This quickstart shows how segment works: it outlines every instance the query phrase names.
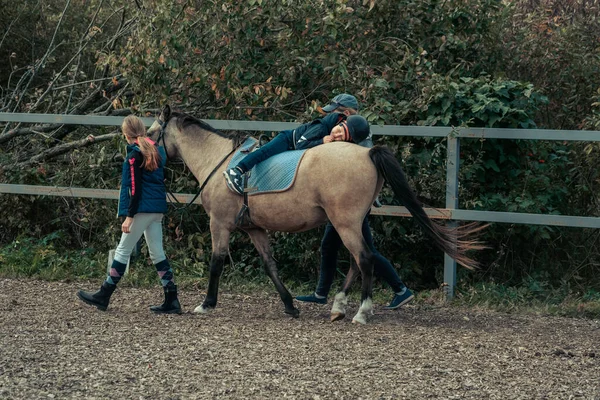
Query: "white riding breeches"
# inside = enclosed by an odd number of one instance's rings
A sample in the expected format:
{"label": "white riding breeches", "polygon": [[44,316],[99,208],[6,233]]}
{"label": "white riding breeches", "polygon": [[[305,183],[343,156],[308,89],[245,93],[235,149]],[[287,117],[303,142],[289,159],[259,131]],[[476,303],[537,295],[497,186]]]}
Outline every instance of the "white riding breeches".
{"label": "white riding breeches", "polygon": [[137,243],[143,234],[144,235],[152,262],[156,264],[166,259],[163,247],[162,225],[163,213],[137,213],[134,217],[129,233],[123,233],[121,237],[120,242],[116,250],[114,259],[120,263],[127,264],[134,247]]}

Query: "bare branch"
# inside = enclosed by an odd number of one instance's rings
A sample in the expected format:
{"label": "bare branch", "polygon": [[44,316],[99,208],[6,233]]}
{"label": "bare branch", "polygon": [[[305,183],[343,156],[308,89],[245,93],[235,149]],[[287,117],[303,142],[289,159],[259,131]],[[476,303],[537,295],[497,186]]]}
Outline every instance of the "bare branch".
{"label": "bare branch", "polygon": [[[16,18],[12,20],[9,26],[0,41],[0,48],[1,48],[12,27],[20,18],[22,14],[26,8],[26,3],[23,3],[23,6],[19,12],[19,13]],[[36,7],[36,9],[39,4],[39,0],[38,1],[38,5],[37,3]]]}
{"label": "bare branch", "polygon": [[[16,86],[12,93],[8,99],[8,103],[3,109],[9,110],[12,105],[13,100],[22,97],[18,95],[19,90],[31,73],[33,69],[28,67],[25,67],[21,69],[27,69],[18,81]],[[13,70],[10,75],[8,82],[7,87],[9,89],[12,76],[17,70]]]}
{"label": "bare branch", "polygon": [[[54,50],[53,46],[56,36],[64,18],[66,11],[70,4],[71,0],[67,0],[65,7],[61,14],[50,43],[46,52],[40,61],[33,67],[33,71],[25,88],[22,92],[22,94],[26,92],[30,85],[36,75],[37,71],[45,64],[46,60],[49,56]],[[16,112],[24,96],[25,95],[21,95],[18,101],[13,110],[13,112]]]}
{"label": "bare branch", "polygon": [[61,86],[55,87],[52,90],[54,91],[74,86],[86,84],[91,83],[95,83],[108,80],[112,80],[114,78],[119,78],[123,75],[119,74],[114,77],[110,77],[94,79],[78,82],[73,83]]}
{"label": "bare branch", "polygon": [[77,52],[65,65],[55,76],[53,80],[49,83],[47,88],[42,95],[41,95],[33,106],[31,106],[28,112],[33,112],[45,97],[52,89],[54,84],[62,75],[62,74],[70,65],[80,54],[85,48],[90,41],[89,38],[83,47],[80,47]]}
{"label": "bare branch", "polygon": [[[113,51],[116,45],[117,39],[119,38],[120,34],[125,22],[125,17],[126,13],[124,9],[123,8],[120,24],[116,31],[115,35],[113,37],[109,43],[109,53]],[[108,75],[109,69],[109,65],[110,64],[106,63],[102,76],[102,78],[106,78]]]}
{"label": "bare branch", "polygon": [[[73,84],[77,78],[77,73],[79,70],[81,59],[81,52],[85,46],[83,43],[85,38],[90,35],[90,32],[97,17],[99,13],[103,6],[104,0],[101,0],[86,30],[81,38],[79,42],[79,55],[77,60],[77,64],[72,80]],[[66,113],[69,110],[71,102],[73,98],[74,94],[74,88],[72,85],[69,96],[65,110]]]}

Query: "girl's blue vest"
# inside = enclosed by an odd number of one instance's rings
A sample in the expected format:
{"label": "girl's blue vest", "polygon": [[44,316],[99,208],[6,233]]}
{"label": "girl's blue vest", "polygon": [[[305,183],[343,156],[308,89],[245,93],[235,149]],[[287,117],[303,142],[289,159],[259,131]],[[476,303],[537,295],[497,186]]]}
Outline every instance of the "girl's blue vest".
{"label": "girl's blue vest", "polygon": [[[167,158],[165,150],[162,146],[156,146],[160,157],[159,166],[155,171],[148,171],[142,167],[142,193],[137,213],[167,213],[166,189],[164,182],[164,167]],[[133,156],[142,157],[141,152],[137,144],[127,145],[127,156],[123,164],[118,213],[118,216],[127,216],[131,194],[131,186],[132,186],[129,161]]]}

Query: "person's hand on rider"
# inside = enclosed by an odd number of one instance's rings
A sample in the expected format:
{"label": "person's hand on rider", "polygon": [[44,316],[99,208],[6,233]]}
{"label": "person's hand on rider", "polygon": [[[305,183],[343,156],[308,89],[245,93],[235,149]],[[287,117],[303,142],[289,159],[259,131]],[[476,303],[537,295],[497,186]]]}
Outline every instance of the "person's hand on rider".
{"label": "person's hand on rider", "polygon": [[324,145],[326,143],[331,143],[333,140],[332,136],[330,135],[328,135],[323,137],[323,141]]}

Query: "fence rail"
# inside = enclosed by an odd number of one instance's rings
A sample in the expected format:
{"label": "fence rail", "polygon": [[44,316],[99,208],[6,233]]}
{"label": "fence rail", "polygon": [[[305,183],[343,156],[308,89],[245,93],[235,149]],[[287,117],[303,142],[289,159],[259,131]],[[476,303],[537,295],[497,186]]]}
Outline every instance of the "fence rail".
{"label": "fence rail", "polygon": [[[600,228],[600,218],[592,217],[583,217],[556,215],[545,215],[524,213],[497,212],[438,208],[425,208],[427,215],[433,219],[506,223],[510,223],[588,228]],[[43,186],[10,184],[0,184],[0,193],[11,194],[67,197],[118,200],[119,190],[81,188],[75,187]],[[373,207],[371,213],[373,215],[396,217],[412,217],[405,207],[385,205],[381,207]],[[195,195],[184,193],[174,193],[175,200],[168,198],[169,202],[189,203]],[[192,204],[201,205],[201,201],[198,196]]]}
{"label": "fence rail", "polygon": [[[575,131],[478,128],[425,127],[390,125],[384,126],[372,126],[371,131],[375,135],[428,137],[446,138],[448,142],[447,149],[446,202],[445,209],[425,208],[426,213],[432,218],[456,221],[472,221],[544,225],[600,229],[600,217],[592,217],[467,210],[458,209],[458,181],[460,145],[460,139],[482,139],[486,138],[563,141],[581,141],[600,142],[600,131]],[[94,126],[120,126],[124,117],[76,115],[0,113],[0,122],[13,122],[35,124],[70,124]],[[82,188],[0,184],[0,193],[107,199],[118,199],[118,190],[109,190]],[[204,120],[216,129],[273,132],[298,127],[297,123],[257,121],[240,121]],[[449,256],[445,255],[444,268],[445,287],[449,298],[453,297],[456,281],[456,263]],[[372,214],[386,216],[407,217],[411,215],[405,207],[393,206],[384,206],[372,209]],[[183,203],[191,201],[193,194],[176,193],[176,200]],[[155,120],[150,118],[142,118],[148,127]],[[198,198],[195,204],[202,204]]]}
{"label": "fence rail", "polygon": [[[379,126],[375,125],[370,127],[373,135],[396,136],[435,137],[445,138],[451,135],[458,138],[473,139],[487,138],[492,139],[511,139],[577,141],[600,141],[600,131],[555,130],[537,129],[472,128],[433,127],[392,125]],[[0,122],[9,122],[47,124],[69,124],[93,126],[120,126],[124,117],[83,115],[38,114],[8,113],[0,113]],[[287,129],[293,129],[301,124],[290,122],[253,121],[219,120],[210,120],[205,121],[215,128],[223,130],[234,130],[276,132]],[[143,117],[142,119],[148,127],[153,123],[153,118]]]}

